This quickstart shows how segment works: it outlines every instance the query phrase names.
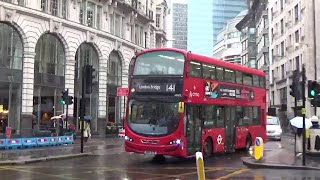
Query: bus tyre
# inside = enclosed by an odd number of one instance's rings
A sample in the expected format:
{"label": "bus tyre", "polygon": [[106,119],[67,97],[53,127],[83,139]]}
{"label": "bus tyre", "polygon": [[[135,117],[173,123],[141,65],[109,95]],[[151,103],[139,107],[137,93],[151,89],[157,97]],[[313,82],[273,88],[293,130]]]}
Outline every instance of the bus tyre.
{"label": "bus tyre", "polygon": [[162,155],[155,155],[152,160],[155,162],[164,162],[165,161],[165,157]]}
{"label": "bus tyre", "polygon": [[250,148],[252,144],[251,136],[249,134],[246,139],[245,151],[246,150],[247,152]]}
{"label": "bus tyre", "polygon": [[213,144],[211,139],[209,138],[207,138],[204,143],[204,156],[208,157],[208,156],[212,155],[213,151]]}

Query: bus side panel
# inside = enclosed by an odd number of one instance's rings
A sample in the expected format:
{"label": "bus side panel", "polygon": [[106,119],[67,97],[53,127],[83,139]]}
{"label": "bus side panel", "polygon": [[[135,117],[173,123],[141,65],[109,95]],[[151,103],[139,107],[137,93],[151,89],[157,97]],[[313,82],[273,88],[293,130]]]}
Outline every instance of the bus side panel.
{"label": "bus side panel", "polygon": [[210,129],[211,128],[207,129],[203,129],[202,142],[202,146],[207,138],[211,138],[213,143],[213,151],[214,153],[219,152],[224,152],[225,148],[224,145],[225,133],[225,129],[223,128],[216,128]]}
{"label": "bus side panel", "polygon": [[248,129],[250,134],[251,134],[252,140],[252,144],[254,147],[256,137],[261,137],[264,141],[266,138],[266,133],[265,128],[262,127],[264,126],[258,125],[254,126],[247,126]]}
{"label": "bus side panel", "polygon": [[235,147],[236,149],[240,149],[245,147],[246,139],[247,133],[248,135],[248,130],[246,126],[238,126],[237,128],[236,126],[235,139]]}

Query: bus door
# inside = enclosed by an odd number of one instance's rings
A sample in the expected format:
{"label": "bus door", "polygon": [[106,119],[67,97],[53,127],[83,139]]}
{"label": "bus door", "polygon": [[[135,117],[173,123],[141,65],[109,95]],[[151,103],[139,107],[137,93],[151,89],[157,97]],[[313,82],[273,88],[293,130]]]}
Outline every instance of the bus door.
{"label": "bus door", "polygon": [[236,128],[235,127],[235,107],[231,107],[225,106],[225,142],[225,150],[228,152],[234,152],[235,148],[235,132]]}
{"label": "bus door", "polygon": [[201,106],[197,105],[187,105],[186,112],[186,127],[187,147],[187,155],[195,155],[196,152],[199,151],[201,152],[202,143],[202,131],[201,110]]}

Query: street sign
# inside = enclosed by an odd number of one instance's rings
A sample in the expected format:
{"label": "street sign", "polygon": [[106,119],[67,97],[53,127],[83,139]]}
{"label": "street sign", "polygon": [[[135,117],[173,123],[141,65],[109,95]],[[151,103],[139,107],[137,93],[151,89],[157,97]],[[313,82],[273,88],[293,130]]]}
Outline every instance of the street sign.
{"label": "street sign", "polygon": [[263,156],[264,147],[263,140],[261,137],[256,137],[255,144],[254,152],[254,156],[256,160],[260,160]]}
{"label": "street sign", "polygon": [[118,87],[117,90],[117,96],[128,96],[129,90],[128,88],[124,88]]}
{"label": "street sign", "polygon": [[12,128],[7,126],[5,132],[6,139],[7,138],[11,138],[12,130]]}

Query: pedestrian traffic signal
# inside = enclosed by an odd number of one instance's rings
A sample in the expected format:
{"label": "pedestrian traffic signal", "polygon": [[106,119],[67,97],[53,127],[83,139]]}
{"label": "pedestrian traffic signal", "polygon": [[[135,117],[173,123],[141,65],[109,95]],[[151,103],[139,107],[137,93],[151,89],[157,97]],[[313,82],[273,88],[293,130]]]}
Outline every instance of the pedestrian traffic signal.
{"label": "pedestrian traffic signal", "polygon": [[62,91],[62,97],[61,95],[62,100],[61,98],[61,102],[63,105],[67,104],[68,98],[68,91]]}
{"label": "pedestrian traffic signal", "polygon": [[95,77],[94,73],[95,71],[95,70],[92,65],[86,65],[85,68],[85,91],[87,94],[91,94],[92,92],[93,81]]}
{"label": "pedestrian traffic signal", "polygon": [[313,81],[309,80],[308,83],[308,97],[311,98],[315,98],[320,92],[320,86],[317,81]]}

